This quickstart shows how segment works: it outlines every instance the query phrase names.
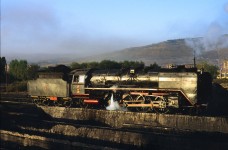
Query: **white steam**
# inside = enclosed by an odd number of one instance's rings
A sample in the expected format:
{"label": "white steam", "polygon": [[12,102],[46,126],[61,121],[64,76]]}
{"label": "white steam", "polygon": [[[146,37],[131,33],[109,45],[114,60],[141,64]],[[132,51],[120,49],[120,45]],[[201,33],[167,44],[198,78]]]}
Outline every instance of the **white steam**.
{"label": "white steam", "polygon": [[198,38],[194,39],[185,39],[185,41],[186,45],[192,48],[193,50],[193,55],[195,53],[196,56],[199,56],[204,50],[205,52],[205,49],[203,45],[203,39],[201,38]]}
{"label": "white steam", "polygon": [[204,38],[204,43],[203,43],[206,50],[208,51],[212,50],[216,50],[220,49],[225,48],[228,46],[227,37],[224,36],[223,30],[224,30],[222,26],[220,24],[216,23],[212,23],[209,28]]}
{"label": "white steam", "polygon": [[228,4],[227,2],[224,6],[225,15],[223,12],[223,16],[219,16],[223,18],[223,20],[222,21],[216,20],[209,25],[208,29],[202,38],[198,38],[186,39],[185,41],[186,45],[192,48],[193,52],[195,52],[196,56],[198,56],[202,54],[202,52],[212,51],[212,50],[217,52],[218,56],[218,60],[220,56],[221,58],[220,50],[226,48],[228,48],[228,35],[226,35],[227,33],[227,25],[228,21],[227,18],[228,8]]}
{"label": "white steam", "polygon": [[111,101],[109,106],[106,107],[107,110],[119,110],[126,111],[126,108],[124,108],[119,105],[118,101],[114,101],[114,98],[113,93],[110,100]]}
{"label": "white steam", "polygon": [[211,50],[217,51],[219,57],[219,51],[224,48],[227,48],[228,46],[228,37],[224,35],[224,30],[220,24],[216,23],[212,23],[209,27],[207,32],[206,33],[203,38],[198,38],[186,39],[185,41],[186,45],[192,48],[196,55],[197,56],[201,55],[203,53],[201,52],[213,51]]}
{"label": "white steam", "polygon": [[111,101],[109,106],[106,107],[107,110],[120,110],[121,107],[120,107],[118,102],[116,101],[114,101],[113,94],[112,94],[111,98],[110,102]]}

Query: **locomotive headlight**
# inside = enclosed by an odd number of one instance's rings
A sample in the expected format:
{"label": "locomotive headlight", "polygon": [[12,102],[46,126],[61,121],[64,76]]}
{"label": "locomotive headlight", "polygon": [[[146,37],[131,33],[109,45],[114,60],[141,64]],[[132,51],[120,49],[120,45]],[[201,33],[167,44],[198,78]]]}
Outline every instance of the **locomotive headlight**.
{"label": "locomotive headlight", "polygon": [[134,74],[135,72],[134,68],[133,70],[132,68],[130,71],[130,74]]}

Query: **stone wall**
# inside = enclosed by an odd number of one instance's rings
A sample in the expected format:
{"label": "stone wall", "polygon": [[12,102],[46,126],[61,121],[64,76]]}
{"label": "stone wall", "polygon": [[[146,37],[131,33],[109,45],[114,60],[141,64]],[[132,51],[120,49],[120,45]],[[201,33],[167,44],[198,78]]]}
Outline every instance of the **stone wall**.
{"label": "stone wall", "polygon": [[116,128],[120,128],[132,125],[149,128],[163,127],[164,128],[172,128],[176,130],[185,130],[196,131],[215,132],[228,133],[228,118],[218,117],[202,117],[198,116],[178,115],[163,114],[147,113],[141,113],[121,111],[94,110],[94,109],[71,108],[57,107],[40,107],[43,111],[49,115],[54,118],[58,118],[76,120],[93,120]]}

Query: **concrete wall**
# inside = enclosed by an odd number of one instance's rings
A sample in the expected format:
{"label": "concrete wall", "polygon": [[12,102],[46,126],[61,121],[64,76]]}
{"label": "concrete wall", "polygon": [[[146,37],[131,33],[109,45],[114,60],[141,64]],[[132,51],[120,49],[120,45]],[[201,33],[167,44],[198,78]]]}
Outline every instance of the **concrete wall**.
{"label": "concrete wall", "polygon": [[181,130],[199,131],[214,132],[228,133],[228,118],[216,117],[203,117],[197,116],[175,115],[163,114],[145,113],[141,113],[121,111],[94,110],[94,109],[71,108],[57,107],[41,107],[44,111],[46,113],[55,118],[60,118],[76,120],[94,120],[108,125],[116,128],[120,128],[133,125],[149,128],[163,127],[168,128],[173,128]]}

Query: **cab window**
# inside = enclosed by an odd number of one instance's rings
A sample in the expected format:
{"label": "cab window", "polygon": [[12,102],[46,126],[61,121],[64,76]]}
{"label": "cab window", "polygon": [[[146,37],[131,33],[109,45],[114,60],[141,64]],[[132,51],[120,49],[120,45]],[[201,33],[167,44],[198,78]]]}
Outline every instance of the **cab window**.
{"label": "cab window", "polygon": [[85,75],[80,75],[79,78],[78,82],[80,83],[84,83],[85,79]]}
{"label": "cab window", "polygon": [[78,83],[79,80],[77,79],[79,78],[78,75],[74,75],[72,79],[72,83]]}

